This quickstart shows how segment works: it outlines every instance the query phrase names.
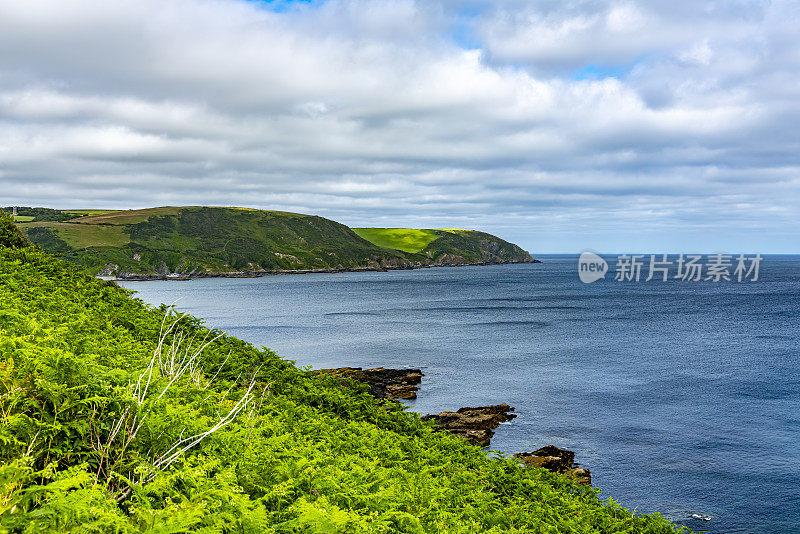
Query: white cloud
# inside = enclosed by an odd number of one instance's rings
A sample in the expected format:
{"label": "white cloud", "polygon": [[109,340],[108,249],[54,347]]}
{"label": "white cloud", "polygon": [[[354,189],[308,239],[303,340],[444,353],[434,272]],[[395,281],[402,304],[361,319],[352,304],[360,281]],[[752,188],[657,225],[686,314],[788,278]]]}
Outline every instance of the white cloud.
{"label": "white cloud", "polygon": [[[795,125],[800,114],[798,7],[793,3],[529,2],[506,0],[493,2],[331,1],[272,12],[266,4],[231,0],[21,2],[0,0],[0,189],[4,203],[64,206],[136,207],[160,204],[231,204],[319,213],[352,224],[481,227],[540,250],[619,249],[642,242],[676,248],[681,238],[696,248],[718,249],[741,244],[797,251],[800,135]],[[461,48],[455,29],[466,20],[480,47]],[[753,236],[741,224],[760,228]]]}

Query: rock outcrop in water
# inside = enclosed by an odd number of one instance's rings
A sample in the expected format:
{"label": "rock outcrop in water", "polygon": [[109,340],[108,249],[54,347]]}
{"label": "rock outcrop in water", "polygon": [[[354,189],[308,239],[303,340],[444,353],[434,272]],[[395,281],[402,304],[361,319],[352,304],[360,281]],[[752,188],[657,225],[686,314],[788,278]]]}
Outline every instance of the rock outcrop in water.
{"label": "rock outcrop in water", "polygon": [[481,407],[464,407],[455,412],[446,411],[436,414],[423,416],[422,420],[433,420],[438,427],[459,436],[463,437],[473,444],[487,447],[491,438],[494,434],[493,430],[503,422],[513,419],[517,416],[511,413],[515,409],[507,404]]}
{"label": "rock outcrop in water", "polygon": [[578,467],[574,462],[574,452],[556,447],[557,446],[549,445],[530,453],[526,452],[514,454],[514,457],[522,461],[526,466],[533,467],[540,467],[555,472],[566,474],[572,478],[578,483],[587,485],[591,484],[591,474],[589,470]]}
{"label": "rock outcrop in water", "polygon": [[[500,424],[516,417],[512,406],[505,404],[476,407],[465,407],[455,411],[447,411],[423,416],[422,420],[433,420],[436,426],[443,430],[462,437],[472,444],[484,447],[488,447],[495,430]],[[420,369],[387,369],[382,367],[367,369],[348,367],[330,369],[319,369],[315,373],[325,373],[336,377],[353,379],[368,384],[371,395],[383,399],[416,399],[423,374]],[[589,469],[580,468],[574,461],[574,452],[549,445],[532,452],[517,453],[513,455],[528,467],[538,467],[568,475],[580,484],[591,485],[591,474]]]}
{"label": "rock outcrop in water", "polygon": [[347,367],[332,369],[322,369],[317,372],[344,378],[350,378],[365,383],[369,386],[371,394],[377,398],[388,399],[416,399],[419,387],[423,374],[420,369],[387,369],[382,367],[367,369]]}

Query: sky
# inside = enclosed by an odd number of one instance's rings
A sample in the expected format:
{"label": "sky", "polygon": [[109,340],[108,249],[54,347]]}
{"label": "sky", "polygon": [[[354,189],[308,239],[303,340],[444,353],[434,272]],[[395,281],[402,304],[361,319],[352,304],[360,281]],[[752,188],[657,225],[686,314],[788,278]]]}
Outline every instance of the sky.
{"label": "sky", "polygon": [[230,205],[318,214],[352,226],[480,229],[498,235],[534,252],[800,253],[800,3],[791,1],[688,0],[624,2],[568,0],[397,0],[257,1],[235,0],[0,0],[0,205],[125,209],[169,205]]}

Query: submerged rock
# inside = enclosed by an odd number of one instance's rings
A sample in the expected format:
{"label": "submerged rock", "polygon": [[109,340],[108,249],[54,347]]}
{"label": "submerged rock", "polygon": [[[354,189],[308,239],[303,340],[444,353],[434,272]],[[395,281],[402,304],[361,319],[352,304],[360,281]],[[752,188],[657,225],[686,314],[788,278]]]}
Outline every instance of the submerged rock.
{"label": "submerged rock", "polygon": [[532,452],[526,452],[514,454],[514,457],[522,461],[526,466],[543,468],[555,472],[566,474],[572,478],[578,483],[587,485],[591,484],[591,474],[589,469],[580,468],[574,461],[574,452],[551,445],[549,445]]}
{"label": "submerged rock", "polygon": [[493,430],[503,422],[513,419],[517,416],[511,413],[515,409],[507,404],[480,407],[468,407],[462,408],[455,412],[446,411],[436,414],[423,416],[422,420],[433,420],[438,427],[465,438],[472,444],[484,446],[488,446],[491,438],[494,434]]}
{"label": "submerged rock", "polygon": [[367,369],[347,367],[332,369],[322,369],[316,372],[346,378],[350,378],[367,384],[372,395],[378,398],[389,399],[416,399],[419,387],[417,386],[421,381],[423,374],[420,369],[386,369],[382,367]]}

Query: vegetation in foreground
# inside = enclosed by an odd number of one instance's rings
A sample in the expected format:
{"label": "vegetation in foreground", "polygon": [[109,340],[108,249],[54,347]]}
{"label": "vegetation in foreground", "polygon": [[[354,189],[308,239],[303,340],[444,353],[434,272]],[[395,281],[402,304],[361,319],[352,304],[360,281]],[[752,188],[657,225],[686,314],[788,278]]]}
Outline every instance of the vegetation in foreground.
{"label": "vegetation in foreground", "polygon": [[62,211],[45,208],[18,208],[18,214],[26,219],[20,226],[30,239],[44,250],[66,260],[80,265],[92,274],[211,274],[254,271],[371,268],[397,268],[436,264],[452,264],[509,261],[531,261],[530,255],[515,245],[481,232],[430,230],[406,230],[403,238],[392,229],[370,229],[355,231],[337,222],[320,217],[287,212],[234,208],[194,207],[168,207],[120,211]]}
{"label": "vegetation in foreground", "polygon": [[379,402],[364,392],[365,386],[300,370],[270,351],[203,327],[199,319],[177,315],[166,307],[152,310],[112,283],[105,283],[27,244],[6,217],[0,213],[0,529],[5,532],[232,532],[240,533],[429,532],[551,532],[555,533],[674,532],[664,518],[634,514],[611,502],[602,502],[594,490],[573,484],[569,478],[536,468],[522,468],[512,459],[494,459],[455,436],[435,430],[394,403]]}

